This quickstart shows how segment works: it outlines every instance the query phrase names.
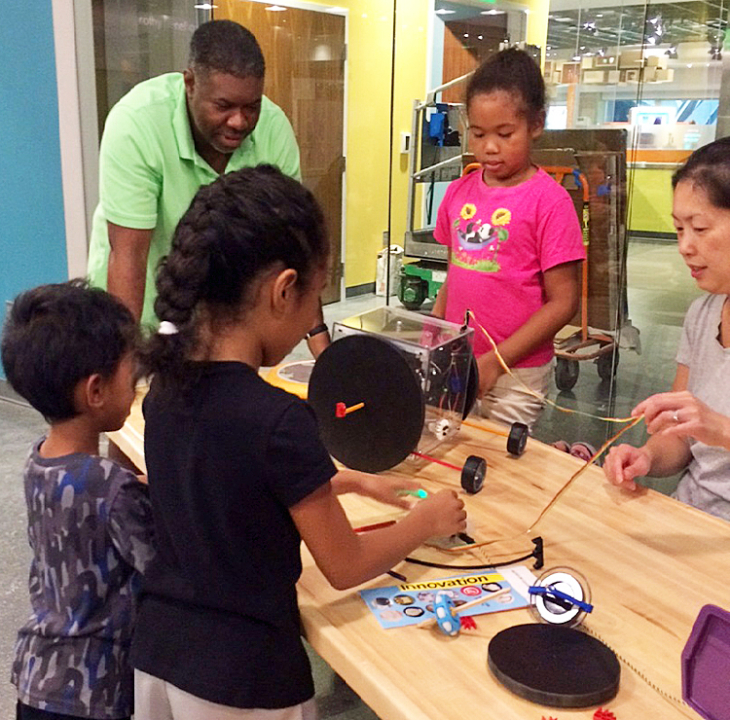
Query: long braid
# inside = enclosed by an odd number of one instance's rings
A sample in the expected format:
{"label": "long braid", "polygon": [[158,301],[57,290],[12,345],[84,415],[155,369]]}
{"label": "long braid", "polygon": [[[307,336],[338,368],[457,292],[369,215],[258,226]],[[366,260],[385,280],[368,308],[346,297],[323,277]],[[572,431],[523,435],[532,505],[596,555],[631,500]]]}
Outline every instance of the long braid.
{"label": "long braid", "polygon": [[154,334],[141,354],[144,371],[149,375],[159,373],[173,381],[182,382],[186,377],[190,358],[198,347],[197,318],[199,304],[205,293],[205,287],[209,273],[210,257],[216,243],[215,230],[212,226],[211,205],[207,200],[210,190],[207,186],[201,190],[178,225],[174,234],[170,254],[161,260],[157,270],[155,312],[160,320],[173,323],[179,332],[169,335]]}

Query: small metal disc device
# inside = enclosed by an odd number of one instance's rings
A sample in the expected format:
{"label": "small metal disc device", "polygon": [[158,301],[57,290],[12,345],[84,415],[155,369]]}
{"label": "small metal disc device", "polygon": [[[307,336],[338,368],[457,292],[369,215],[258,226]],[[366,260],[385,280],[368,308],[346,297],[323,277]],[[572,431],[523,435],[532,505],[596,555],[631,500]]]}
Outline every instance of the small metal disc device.
{"label": "small metal disc device", "polygon": [[567,567],[559,567],[547,570],[541,575],[533,586],[529,588],[532,615],[540,622],[567,627],[574,627],[582,622],[586,614],[592,612],[593,607],[590,603],[590,589],[586,580],[579,572]]}

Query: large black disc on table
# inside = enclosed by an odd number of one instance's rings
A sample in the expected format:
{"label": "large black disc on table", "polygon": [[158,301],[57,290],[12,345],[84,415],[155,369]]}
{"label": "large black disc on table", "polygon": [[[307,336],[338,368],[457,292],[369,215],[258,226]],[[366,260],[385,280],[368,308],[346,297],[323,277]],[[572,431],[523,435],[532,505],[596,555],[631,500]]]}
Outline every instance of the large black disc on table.
{"label": "large black disc on table", "polygon": [[596,639],[578,630],[549,624],[526,624],[512,627],[498,633],[490,642],[488,649],[488,664],[491,671],[502,684],[518,696],[541,705],[564,708],[581,708],[600,704],[614,697],[618,691],[620,675],[620,665],[613,651]]}
{"label": "large black disc on table", "polygon": [[[366,335],[349,335],[333,342],[317,359],[309,383],[308,400],[317,416],[323,443],[331,455],[348,467],[367,472],[377,472],[391,468],[406,458],[418,446],[424,423],[425,407],[421,388],[415,373],[399,350],[389,342]],[[364,407],[341,418],[336,416],[336,407],[339,402],[351,407],[362,402]]]}

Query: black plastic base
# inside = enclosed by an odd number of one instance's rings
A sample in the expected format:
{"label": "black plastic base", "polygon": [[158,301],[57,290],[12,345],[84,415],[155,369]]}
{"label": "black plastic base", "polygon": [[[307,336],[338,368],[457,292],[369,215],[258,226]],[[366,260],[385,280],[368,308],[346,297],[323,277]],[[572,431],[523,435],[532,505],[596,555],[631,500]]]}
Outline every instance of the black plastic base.
{"label": "black plastic base", "polygon": [[578,630],[547,624],[528,624],[512,627],[500,632],[490,641],[488,652],[488,666],[493,675],[508,689],[520,697],[543,706],[563,708],[581,708],[603,704],[618,693],[621,665],[612,650],[596,639]]}

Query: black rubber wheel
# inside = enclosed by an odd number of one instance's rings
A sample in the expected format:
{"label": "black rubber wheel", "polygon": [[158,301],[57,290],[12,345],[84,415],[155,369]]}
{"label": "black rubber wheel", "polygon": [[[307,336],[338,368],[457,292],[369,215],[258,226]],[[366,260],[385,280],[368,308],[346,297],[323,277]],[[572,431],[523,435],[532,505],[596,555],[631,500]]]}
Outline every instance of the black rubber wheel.
{"label": "black rubber wheel", "polygon": [[596,360],[597,369],[599,377],[603,380],[609,380],[615,376],[619,361],[619,352],[617,346],[612,351],[599,356]]}
{"label": "black rubber wheel", "polygon": [[461,486],[468,494],[476,494],[482,489],[487,470],[487,464],[485,459],[479,456],[471,455],[466,460],[462,469],[461,478]]}
{"label": "black rubber wheel", "polygon": [[428,294],[428,284],[421,278],[417,276],[408,275],[403,268],[401,275],[398,296],[405,308],[412,311],[418,310],[426,299]]}
{"label": "black rubber wheel", "polygon": [[578,361],[569,360],[558,356],[555,371],[555,379],[557,388],[562,391],[567,390],[571,390],[575,385],[577,381],[579,373],[579,365]]}
{"label": "black rubber wheel", "polygon": [[507,451],[512,455],[517,457],[521,456],[524,452],[529,434],[529,429],[526,424],[519,422],[512,423],[507,442]]}

